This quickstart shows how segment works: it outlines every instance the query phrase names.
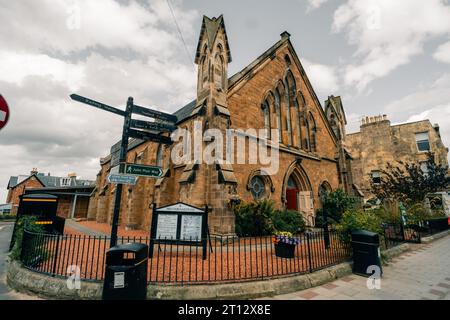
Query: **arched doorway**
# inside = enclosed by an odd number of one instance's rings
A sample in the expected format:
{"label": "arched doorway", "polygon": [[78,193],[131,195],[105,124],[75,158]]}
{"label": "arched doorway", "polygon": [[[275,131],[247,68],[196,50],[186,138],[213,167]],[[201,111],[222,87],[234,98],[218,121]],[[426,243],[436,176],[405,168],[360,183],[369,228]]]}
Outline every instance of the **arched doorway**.
{"label": "arched doorway", "polygon": [[285,202],[285,206],[287,210],[291,210],[301,212],[308,226],[314,226],[315,216],[313,198],[313,194],[310,182],[303,168],[296,162],[290,166],[285,177],[283,190]]}

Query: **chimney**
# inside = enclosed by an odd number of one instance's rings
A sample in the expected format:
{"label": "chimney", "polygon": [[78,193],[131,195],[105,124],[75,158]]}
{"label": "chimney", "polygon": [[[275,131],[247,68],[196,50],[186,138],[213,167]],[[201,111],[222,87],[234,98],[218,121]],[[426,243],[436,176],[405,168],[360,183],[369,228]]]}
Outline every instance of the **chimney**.
{"label": "chimney", "polygon": [[72,179],[76,179],[77,175],[75,172],[72,172],[68,174],[68,177]]}
{"label": "chimney", "polygon": [[437,123],[433,125],[434,130],[435,130],[439,137],[440,137],[440,130],[439,123],[438,125]]}
{"label": "chimney", "polygon": [[38,172],[37,168],[32,168],[32,172],[31,170],[30,175],[36,175]]}

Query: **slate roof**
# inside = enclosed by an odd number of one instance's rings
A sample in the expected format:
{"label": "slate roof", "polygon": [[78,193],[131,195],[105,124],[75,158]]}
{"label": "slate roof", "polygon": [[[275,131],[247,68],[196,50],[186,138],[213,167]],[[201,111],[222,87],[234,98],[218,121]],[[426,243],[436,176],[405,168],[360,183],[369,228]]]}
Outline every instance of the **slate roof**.
{"label": "slate roof", "polygon": [[[28,175],[11,176],[8,183],[8,189],[13,188],[25,181],[28,180],[31,176],[35,176],[45,187],[65,187],[61,183],[63,178],[69,178],[67,177],[63,177],[49,176],[42,173],[36,173],[38,174]],[[88,186],[93,185],[95,182],[91,180],[71,179],[69,187],[73,187]]]}

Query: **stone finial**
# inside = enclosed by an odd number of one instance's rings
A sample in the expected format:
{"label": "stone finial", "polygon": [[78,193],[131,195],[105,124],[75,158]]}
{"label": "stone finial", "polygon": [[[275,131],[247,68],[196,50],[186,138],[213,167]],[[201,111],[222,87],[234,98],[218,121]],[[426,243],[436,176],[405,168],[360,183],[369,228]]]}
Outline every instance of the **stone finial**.
{"label": "stone finial", "polygon": [[280,35],[282,39],[286,38],[290,38],[290,33],[289,33],[286,31],[285,31],[280,34]]}

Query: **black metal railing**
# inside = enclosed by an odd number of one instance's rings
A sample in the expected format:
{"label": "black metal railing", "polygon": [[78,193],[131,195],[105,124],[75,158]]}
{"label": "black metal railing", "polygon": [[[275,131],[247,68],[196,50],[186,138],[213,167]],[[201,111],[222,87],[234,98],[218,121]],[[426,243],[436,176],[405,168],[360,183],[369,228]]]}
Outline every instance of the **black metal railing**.
{"label": "black metal railing", "polygon": [[430,236],[450,229],[447,216],[444,218],[439,218],[427,220],[422,221],[416,224],[411,224],[403,225],[400,223],[386,223],[382,225],[384,232],[382,239],[384,243],[383,247],[386,249],[396,246],[402,243],[408,242],[413,243],[421,243],[421,239],[424,237]]}
{"label": "black metal railing", "polygon": [[[346,261],[351,257],[351,248],[342,238],[337,231],[329,231],[329,245],[325,245],[323,231],[316,231],[301,234],[297,236],[300,240],[300,244],[296,245],[293,258],[281,258],[276,255],[272,236],[239,238],[231,236],[211,235],[208,240],[207,255],[204,261],[201,246],[162,241],[154,245],[153,257],[148,260],[148,283],[189,284],[235,282],[267,279],[289,275],[309,273]],[[105,236],[71,235],[54,235],[34,233],[25,230],[23,239],[21,261],[26,268],[53,276],[67,277],[78,271],[82,280],[100,281],[104,278],[105,260],[106,252],[109,248],[109,238]],[[118,237],[118,244],[130,242],[136,242],[150,244],[149,238],[139,237]]]}

